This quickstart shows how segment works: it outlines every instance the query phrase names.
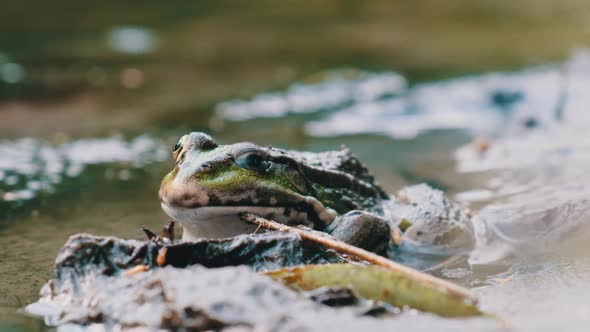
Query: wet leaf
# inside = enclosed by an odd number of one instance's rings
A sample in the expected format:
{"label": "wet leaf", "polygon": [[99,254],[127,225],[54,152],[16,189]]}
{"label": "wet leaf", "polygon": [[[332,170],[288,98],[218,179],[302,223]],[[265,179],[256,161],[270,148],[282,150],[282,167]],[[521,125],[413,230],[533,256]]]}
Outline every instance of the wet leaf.
{"label": "wet leaf", "polygon": [[383,301],[400,308],[405,306],[427,312],[433,313],[447,317],[463,317],[478,316],[483,314],[476,305],[475,301],[451,294],[432,286],[428,283],[417,280],[412,280],[396,271],[377,266],[360,266],[349,264],[324,264],[322,265],[309,265],[266,272],[265,274],[294,288],[305,290],[311,290],[321,287],[350,287],[359,295],[367,299]]}

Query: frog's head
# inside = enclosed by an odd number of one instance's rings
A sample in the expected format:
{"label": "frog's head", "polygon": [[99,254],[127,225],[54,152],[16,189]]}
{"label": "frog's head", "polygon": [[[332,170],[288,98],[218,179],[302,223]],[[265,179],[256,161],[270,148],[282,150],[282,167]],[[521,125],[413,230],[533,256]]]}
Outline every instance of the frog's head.
{"label": "frog's head", "polygon": [[[322,169],[317,163],[319,154],[308,154],[267,147],[262,147],[252,143],[238,143],[230,145],[219,145],[207,134],[195,132],[180,138],[174,147],[173,157],[175,162],[175,168],[166,175],[162,182],[159,194],[163,209],[169,216],[182,224],[185,232],[191,232],[191,226],[200,226],[193,231],[201,236],[232,235],[245,231],[227,223],[227,219],[235,219],[238,214],[245,211],[268,217],[285,223],[300,223],[310,225],[327,225],[339,214],[350,210],[360,204],[349,197],[361,197],[367,202],[367,196],[379,196],[383,193],[346,172]],[[351,191],[354,186],[354,192],[342,199],[342,190]],[[342,156],[347,155],[345,151],[331,157],[342,161]],[[307,158],[315,159],[316,164],[310,165]],[[355,195],[356,192],[362,192],[362,195]],[[363,166],[356,165],[360,170]],[[322,160],[329,157],[325,155]]]}

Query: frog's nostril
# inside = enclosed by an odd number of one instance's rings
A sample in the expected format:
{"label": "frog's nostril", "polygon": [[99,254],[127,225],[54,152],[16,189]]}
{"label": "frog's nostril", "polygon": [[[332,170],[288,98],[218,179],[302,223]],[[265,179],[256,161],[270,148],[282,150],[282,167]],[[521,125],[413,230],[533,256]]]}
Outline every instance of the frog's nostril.
{"label": "frog's nostril", "polygon": [[203,173],[207,173],[210,172],[213,168],[213,166],[209,163],[203,163],[200,168],[199,171],[199,172]]}

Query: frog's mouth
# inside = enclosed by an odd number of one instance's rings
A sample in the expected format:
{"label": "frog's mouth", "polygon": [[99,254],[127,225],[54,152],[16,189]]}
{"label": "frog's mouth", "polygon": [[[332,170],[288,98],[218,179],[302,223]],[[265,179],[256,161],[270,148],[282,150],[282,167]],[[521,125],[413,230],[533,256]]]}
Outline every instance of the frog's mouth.
{"label": "frog's mouth", "polygon": [[204,237],[220,237],[233,236],[254,231],[254,227],[240,220],[240,213],[247,212],[261,216],[281,223],[293,225],[305,225],[311,227],[322,227],[330,223],[336,216],[336,212],[331,209],[325,207],[313,197],[305,197],[300,203],[288,206],[274,205],[246,205],[241,202],[229,203],[222,205],[192,206],[185,206],[171,205],[163,199],[161,203],[162,208],[169,217],[181,223],[183,230],[183,240],[191,240]]}
{"label": "frog's mouth", "polygon": [[310,226],[317,225],[321,225],[325,223],[311,207],[307,206],[270,206],[248,205],[234,205],[191,207],[193,208],[172,206],[162,201],[162,207],[165,213],[174,219],[184,223],[191,222],[201,222],[211,218],[231,217],[237,216],[241,213],[246,212],[262,216],[280,222],[288,224],[302,224]]}
{"label": "frog's mouth", "polygon": [[[177,180],[163,182],[159,194],[162,208],[169,217],[181,223],[184,229],[193,228],[193,236],[206,237],[231,236],[247,232],[248,225],[239,219],[239,213],[248,212],[279,222],[287,224],[301,224],[320,229],[331,223],[336,217],[338,213],[312,196],[308,196],[293,192],[281,191],[271,187],[241,188],[234,188],[230,190],[221,190],[202,186],[197,183]],[[207,230],[207,228],[215,229],[215,232]]]}

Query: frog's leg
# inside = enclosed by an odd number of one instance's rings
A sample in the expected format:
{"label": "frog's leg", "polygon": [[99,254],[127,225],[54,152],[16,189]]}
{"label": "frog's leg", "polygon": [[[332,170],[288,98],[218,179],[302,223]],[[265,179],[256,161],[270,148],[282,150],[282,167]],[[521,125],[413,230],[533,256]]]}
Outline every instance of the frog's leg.
{"label": "frog's leg", "polygon": [[363,211],[354,210],[338,217],[333,221],[328,226],[324,231],[328,232],[335,238],[345,243],[365,249],[373,252],[380,253],[386,249],[390,240],[390,229],[388,223],[380,217],[374,214]]}

